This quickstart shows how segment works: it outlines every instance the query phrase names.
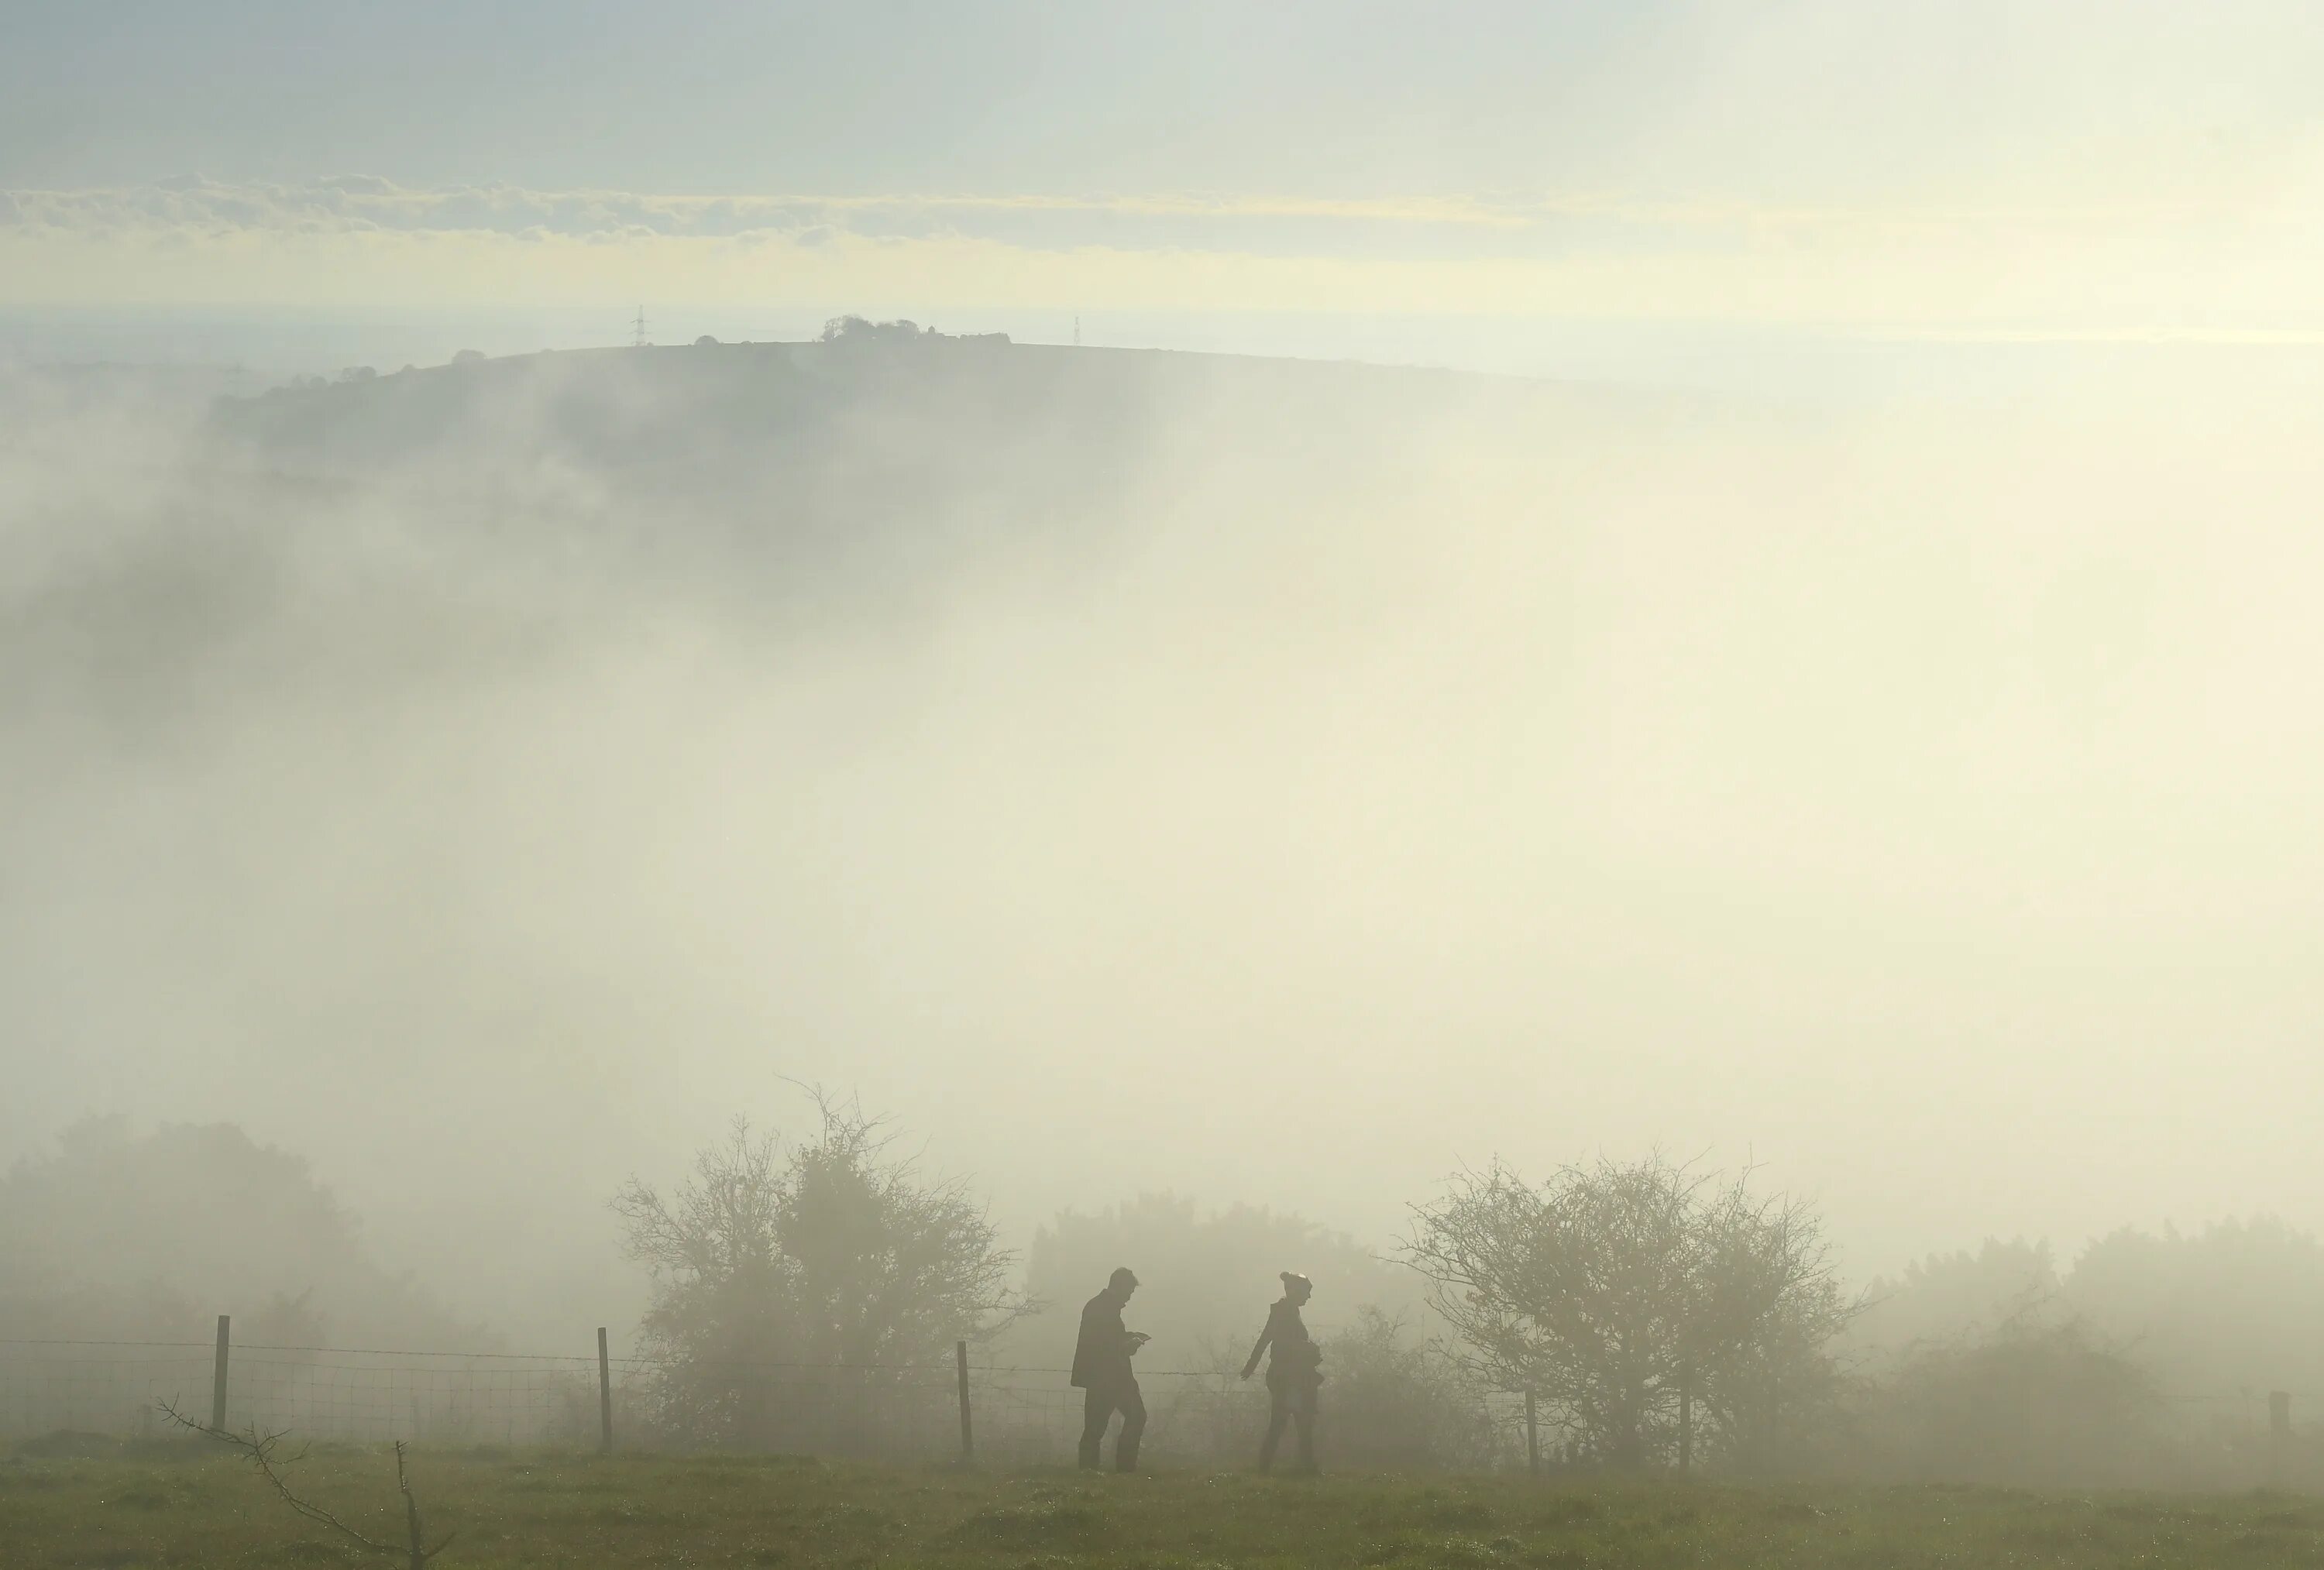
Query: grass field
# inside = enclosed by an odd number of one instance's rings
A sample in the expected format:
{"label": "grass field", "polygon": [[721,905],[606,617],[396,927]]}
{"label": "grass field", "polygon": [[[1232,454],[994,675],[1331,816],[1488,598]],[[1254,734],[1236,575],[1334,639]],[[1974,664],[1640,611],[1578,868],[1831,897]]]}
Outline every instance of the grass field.
{"label": "grass field", "polygon": [[[1281,1478],[1198,1474],[1084,1477],[1069,1471],[987,1473],[768,1458],[659,1458],[418,1452],[412,1468],[431,1532],[459,1532],[438,1566],[786,1565],[799,1569],[918,1565],[1021,1570],[1087,1564],[1136,1567],[1259,1565],[1634,1566],[2014,1565],[2324,1565],[2324,1502],[2293,1496],[2048,1495],[1978,1488],[1729,1487],[1640,1482],[1530,1483],[1522,1478]],[[0,1565],[10,1570],[99,1566],[384,1565],[297,1519],[233,1455],[192,1446],[140,1447],[69,1440],[23,1446],[0,1458]],[[401,1540],[389,1461],[382,1451],[339,1450],[310,1456],[296,1471],[300,1489],[375,1536]]]}

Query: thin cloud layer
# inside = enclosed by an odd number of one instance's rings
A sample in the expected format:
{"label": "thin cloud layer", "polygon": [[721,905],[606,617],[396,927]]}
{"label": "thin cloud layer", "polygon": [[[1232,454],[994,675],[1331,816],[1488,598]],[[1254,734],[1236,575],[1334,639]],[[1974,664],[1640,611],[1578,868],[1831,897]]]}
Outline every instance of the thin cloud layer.
{"label": "thin cloud layer", "polygon": [[294,183],[231,183],[189,176],[141,186],[0,191],[0,248],[12,304],[501,305],[648,296],[670,302],[770,305],[844,298],[925,301],[932,308],[1084,305],[1184,309],[1337,310],[1742,321],[1908,333],[2301,341],[2324,327],[2310,282],[2324,255],[2324,214],[2301,186],[2250,196],[2053,207],[1820,207],[1628,200],[1616,196],[1333,199],[1213,195],[696,195],[492,185],[416,187],[366,174]]}

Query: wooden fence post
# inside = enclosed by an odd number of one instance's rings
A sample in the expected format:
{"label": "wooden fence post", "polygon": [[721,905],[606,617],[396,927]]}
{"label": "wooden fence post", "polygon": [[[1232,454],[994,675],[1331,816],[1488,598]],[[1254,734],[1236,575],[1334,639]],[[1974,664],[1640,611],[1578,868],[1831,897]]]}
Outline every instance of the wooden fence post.
{"label": "wooden fence post", "polygon": [[964,1340],[955,1342],[956,1367],[962,1457],[964,1465],[973,1461],[973,1448],[967,1345]]}
{"label": "wooden fence post", "polygon": [[1540,1474],[1540,1460],[1536,1391],[1529,1385],[1525,1391],[1525,1415],[1529,1474],[1536,1476]]}
{"label": "wooden fence post", "polygon": [[230,1316],[221,1314],[217,1322],[213,1394],[210,1426],[213,1429],[225,1430],[226,1420],[230,1336]]}
{"label": "wooden fence post", "polygon": [[600,1326],[596,1331],[600,1405],[600,1453],[610,1455],[613,1448],[613,1421],[610,1386],[610,1369],[607,1328]]}

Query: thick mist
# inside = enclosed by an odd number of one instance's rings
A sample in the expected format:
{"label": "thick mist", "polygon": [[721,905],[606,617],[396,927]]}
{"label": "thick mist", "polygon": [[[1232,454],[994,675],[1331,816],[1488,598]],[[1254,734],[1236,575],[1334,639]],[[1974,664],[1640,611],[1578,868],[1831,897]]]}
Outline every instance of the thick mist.
{"label": "thick mist", "polygon": [[605,1202],[626,1176],[672,1174],[738,1110],[785,1127],[811,1116],[791,1080],[849,1089],[989,1198],[1007,1233],[1163,1189],[1294,1211],[1382,1246],[1451,1168],[1499,1154],[1535,1171],[1599,1152],[1701,1154],[1819,1201],[1859,1278],[1994,1234],[2080,1242],[2117,1227],[2271,1211],[2317,1226],[2319,1092],[2317,619],[2324,472],[2300,408],[2191,380],[2158,400],[1830,412],[1370,368],[952,343],[866,348],[723,345],[466,363],[218,406],[199,387],[14,375],[0,472],[0,1157],[38,1154],[83,1114],[232,1123],[301,1153],[366,1222],[371,1250],[521,1345],[559,1349],[641,1303]]}

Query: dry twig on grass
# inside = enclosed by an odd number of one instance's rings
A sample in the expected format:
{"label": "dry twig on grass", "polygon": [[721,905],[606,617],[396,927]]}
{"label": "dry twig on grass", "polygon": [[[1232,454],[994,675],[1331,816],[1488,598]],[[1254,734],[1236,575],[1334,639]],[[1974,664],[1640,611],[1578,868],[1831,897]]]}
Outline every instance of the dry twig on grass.
{"label": "dry twig on grass", "polygon": [[254,1425],[245,1434],[236,1434],[190,1419],[166,1400],[159,1409],[180,1427],[235,1448],[259,1473],[288,1507],[303,1519],[331,1529],[369,1552],[392,1557],[405,1556],[409,1570],[422,1570],[453,1541],[457,1532],[447,1534],[432,1547],[426,1547],[420,1511],[406,1470],[406,1445],[399,1439],[393,1446],[397,1483],[405,1507],[408,1547],[400,1547],[371,1538],[329,1511],[293,1492],[279,1467],[301,1458],[305,1451],[285,1457],[281,1453],[287,1431],[262,1432]]}

